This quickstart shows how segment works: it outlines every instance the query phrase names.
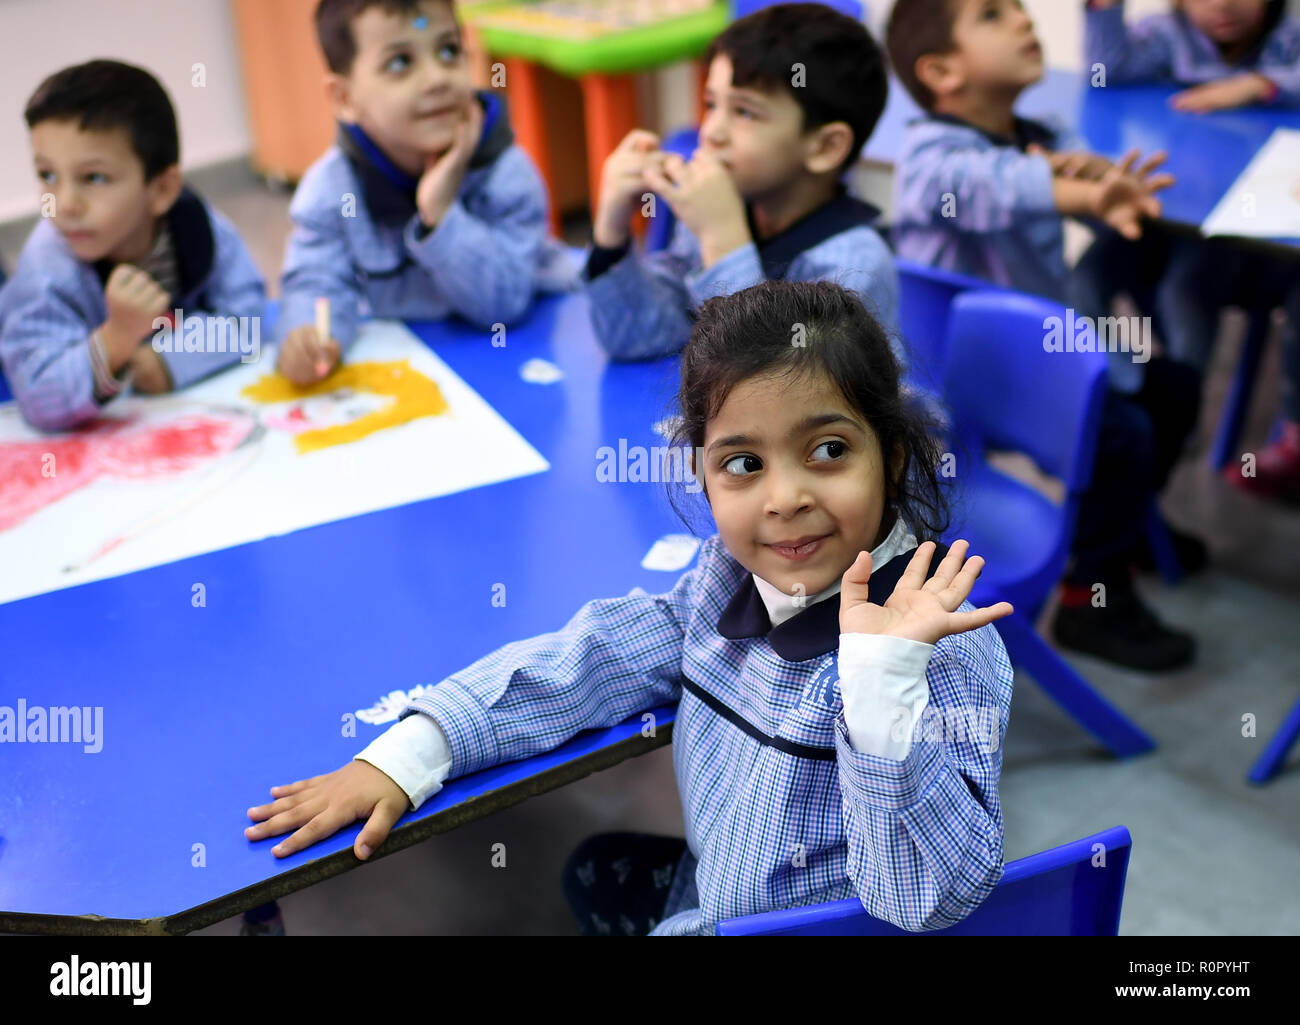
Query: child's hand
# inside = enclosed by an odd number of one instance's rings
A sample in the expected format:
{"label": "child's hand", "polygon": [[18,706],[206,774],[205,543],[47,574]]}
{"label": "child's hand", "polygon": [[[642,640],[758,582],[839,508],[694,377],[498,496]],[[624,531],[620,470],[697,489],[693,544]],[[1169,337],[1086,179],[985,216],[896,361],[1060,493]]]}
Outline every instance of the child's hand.
{"label": "child's hand", "polygon": [[111,272],[106,283],[104,293],[108,316],[101,328],[101,334],[112,370],[116,372],[129,361],[142,340],[154,332],[154,320],[167,312],[169,297],[148,273],[130,264],[119,264]]}
{"label": "child's hand", "polygon": [[882,606],[868,602],[868,583],[872,570],[871,554],[864,550],[842,577],[840,621],[840,633],[873,633],[933,644],[945,636],[978,628],[1010,614],[1014,608],[1006,602],[968,612],[956,611],[970,593],[984,563],[981,557],[966,558],[968,542],[960,540],[955,542],[931,579],[925,580],[936,547],[933,542],[924,542],[918,549],[887,602]]}
{"label": "child's hand", "polygon": [[144,394],[159,394],[170,392],[173,386],[169,372],[160,355],[148,343],[137,346],[130,359],[133,374],[132,385],[135,391]]}
{"label": "child's hand", "polygon": [[313,324],[298,326],[288,334],[281,347],[278,358],[278,369],[289,380],[301,386],[310,385],[326,377],[339,362],[341,351],[339,343],[331,338],[322,343]]}
{"label": "child's hand", "polygon": [[1129,153],[1096,183],[1096,192],[1093,204],[1093,213],[1127,238],[1136,240],[1142,236],[1142,219],[1159,217],[1163,206],[1154,194],[1172,185],[1175,180],[1172,175],[1154,173],[1167,157],[1163,151],[1153,154],[1140,168],[1133,169],[1139,155],[1135,149]]}
{"label": "child's hand", "polygon": [[1089,152],[1059,151],[1049,151],[1037,144],[1031,144],[1027,149],[1028,154],[1047,159],[1052,170],[1053,176],[1088,181],[1099,181],[1114,165],[1108,159]]}
{"label": "child's hand", "polygon": [[629,133],[604,163],[597,213],[593,223],[593,239],[597,245],[606,248],[617,248],[627,243],[629,232],[628,223],[635,205],[641,201],[641,196],[649,190],[645,175],[646,169],[662,162],[664,155],[659,151],[660,139],[655,133],[639,129]]}
{"label": "child's hand", "polygon": [[1270,95],[1273,89],[1271,80],[1253,71],[1213,81],[1181,91],[1170,98],[1170,105],[1181,112],[1204,113],[1247,106],[1262,101]]}
{"label": "child's hand", "polygon": [[284,857],[326,838],[360,818],[368,820],[354,843],[354,851],[359,859],[366,860],[385,839],[396,822],[411,807],[407,795],[393,780],[369,763],[355,760],[335,771],[322,776],[270,789],[276,800],[270,804],[247,809],[248,816],[259,824],[245,828],[245,836],[252,841],[297,830],[271,850],[278,857]]}
{"label": "child's hand", "polygon": [[458,125],[453,144],[445,153],[429,159],[417,187],[416,202],[422,224],[431,229],[438,225],[456,198],[468,167],[482,134],[485,115],[483,107],[475,97],[471,97],[465,117]]}
{"label": "child's hand", "polygon": [[666,156],[661,168],[650,167],[646,173],[646,182],[667,201],[675,214],[696,236],[700,243],[704,267],[710,267],[725,255],[753,241],[746,218],[744,202],[725,166],[712,154],[700,150],[689,163],[676,155]]}

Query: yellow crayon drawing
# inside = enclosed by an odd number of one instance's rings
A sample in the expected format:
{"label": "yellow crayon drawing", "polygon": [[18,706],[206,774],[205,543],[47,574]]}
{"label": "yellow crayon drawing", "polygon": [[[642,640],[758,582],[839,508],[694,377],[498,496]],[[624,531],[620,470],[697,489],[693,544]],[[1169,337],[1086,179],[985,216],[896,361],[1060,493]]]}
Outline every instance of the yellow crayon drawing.
{"label": "yellow crayon drawing", "polygon": [[376,432],[420,418],[444,414],[449,407],[437,383],[411,367],[407,359],[393,362],[362,362],[342,366],[324,380],[308,386],[299,386],[278,373],[266,375],[241,391],[245,397],[264,404],[292,402],[346,390],[390,397],[393,401],[354,420],[321,428],[304,430],[294,436],[298,454],[358,441]]}

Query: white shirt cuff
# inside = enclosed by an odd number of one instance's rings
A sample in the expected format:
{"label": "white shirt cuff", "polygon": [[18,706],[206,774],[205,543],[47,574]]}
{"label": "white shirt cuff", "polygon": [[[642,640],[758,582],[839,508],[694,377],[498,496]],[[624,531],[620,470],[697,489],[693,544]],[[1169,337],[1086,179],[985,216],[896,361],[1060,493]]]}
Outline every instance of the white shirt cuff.
{"label": "white shirt cuff", "polygon": [[404,718],[375,739],[355,758],[367,762],[386,774],[408,795],[413,809],[417,809],[430,797],[438,792],[451,770],[451,752],[449,743],[441,727],[430,717],[417,713]]}
{"label": "white shirt cuff", "polygon": [[841,634],[838,654],[839,682],[850,741],[856,751],[899,761],[905,760],[910,750],[914,728],[929,702],[926,670],[934,645],[890,636],[862,633]]}

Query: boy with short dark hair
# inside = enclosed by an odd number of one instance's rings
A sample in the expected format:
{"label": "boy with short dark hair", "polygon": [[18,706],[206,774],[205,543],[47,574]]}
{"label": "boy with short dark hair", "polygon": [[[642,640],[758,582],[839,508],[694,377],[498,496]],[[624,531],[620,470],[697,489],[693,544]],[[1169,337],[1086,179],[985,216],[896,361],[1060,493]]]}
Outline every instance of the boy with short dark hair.
{"label": "boy with short dark hair", "polygon": [[[867,141],[885,106],[888,85],[883,54],[862,24],[819,3],[777,4],[734,22],[711,44],[699,147],[691,160],[661,152],[658,136],[640,129],[629,134],[607,161],[593,227],[594,246],[585,271],[594,330],[601,345],[615,359],[644,359],[678,352],[688,339],[692,312],[710,297],[735,292],[767,279],[830,280],[856,292],[888,328],[897,327],[898,279],[888,247],[872,226],[878,211],[848,195],[840,180]],[[632,251],[628,222],[648,191],[657,193],[678,219],[674,235],[666,251],[645,257]]]}
{"label": "boy with short dark hair", "polygon": [[221,335],[221,350],[185,351],[182,345],[159,347],[148,341],[175,309],[201,320],[205,340],[219,334],[205,329],[213,317],[262,317],[265,298],[263,281],[233,226],[182,183],[176,117],[164,88],[146,71],[120,62],[100,60],[67,68],[45,79],[30,99],[25,110],[45,215],[29,237],[12,278],[0,294],[0,361],[25,419],[40,430],[63,430],[91,419],[131,381],[138,392],[153,393],[182,388],[248,355]]}
{"label": "boy with short dark hair", "polygon": [[[365,315],[407,319],[439,319],[455,313],[482,327],[516,321],[525,313],[547,272],[547,198],[541,177],[513,138],[503,100],[489,92],[474,92],[452,0],[321,0],[315,12],[316,31],[329,68],[327,84],[339,122],[338,142],[305,174],[289,210],[295,226],[288,244],[283,275],[280,370],[302,385],[326,377],[354,337]],[[331,301],[331,339],[317,338],[315,306],[321,296]]]}
{"label": "boy with short dark hair", "polygon": [[[1013,108],[1021,92],[1043,76],[1043,53],[1031,20],[1019,0],[899,0],[891,14],[886,41],[896,73],[928,115],[908,126],[897,166],[893,236],[899,257],[978,277],[1059,301],[1090,317],[1104,317],[1118,287],[1139,284],[1122,278],[1145,263],[1134,243],[1144,235],[1144,221],[1162,212],[1154,194],[1173,180],[1157,173],[1162,153],[1138,167],[1136,152],[1116,165],[1047,126],[1018,117]],[[1057,643],[1133,668],[1159,670],[1182,667],[1195,656],[1192,636],[1164,626],[1142,602],[1133,584],[1131,564],[1153,564],[1143,531],[1152,498],[1164,485],[1195,422],[1200,377],[1193,370],[1152,356],[1150,337],[1128,351],[1111,351],[1111,378],[1091,486],[1081,501],[1070,569],[1054,625]],[[1072,273],[1065,264],[1063,221],[1067,215],[1100,221],[1098,240]],[[1170,531],[1184,569],[1194,570],[1205,563],[1205,546],[1196,539]],[[1106,585],[1107,601],[1100,608],[1091,604],[1096,583]]]}

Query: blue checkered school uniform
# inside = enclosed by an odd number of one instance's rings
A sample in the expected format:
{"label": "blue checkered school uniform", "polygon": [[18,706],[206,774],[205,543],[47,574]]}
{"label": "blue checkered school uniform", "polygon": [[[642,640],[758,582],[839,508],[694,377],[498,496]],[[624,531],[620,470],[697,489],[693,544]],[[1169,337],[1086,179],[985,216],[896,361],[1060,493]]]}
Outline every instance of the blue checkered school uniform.
{"label": "blue checkered school uniform", "polygon": [[1145,81],[1172,82],[1191,87],[1253,70],[1269,78],[1279,88],[1274,103],[1300,105],[1300,21],[1287,16],[1281,3],[1270,12],[1266,32],[1256,47],[1235,63],[1228,63],[1215,43],[1192,24],[1182,12],[1154,15],[1127,24],[1125,20],[1123,3],[1107,9],[1087,11],[1085,18],[1085,50],[1089,67],[1104,66],[1107,85]]}
{"label": "blue checkered school uniform", "polygon": [[[1002,643],[992,626],[940,640],[929,659],[926,677],[935,722],[950,724],[978,709],[988,714],[989,734],[950,728],[914,732],[911,750],[902,762],[857,752],[850,743],[838,683],[839,600],[826,598],[773,629],[753,579],[714,536],[702,546],[699,562],[667,593],[590,601],[559,631],[507,645],[440,683],[402,712],[432,716],[446,735],[456,776],[548,751],[582,730],[610,726],[659,703],[677,703],[673,733],[674,765],[685,817],[688,848],[675,874],[667,911],[655,934],[705,934],[730,917],[857,896],[869,913],[910,930],[936,929],[958,922],[983,902],[1002,874],[1003,821],[997,786],[1014,676]],[[908,551],[873,572],[871,600],[885,601],[910,560]]]}
{"label": "blue checkered school uniform", "polygon": [[[1043,296],[1093,317],[1109,315],[1097,295],[1109,286],[1086,277],[1093,269],[1071,271],[1065,260],[1064,220],[1055,203],[1052,170],[1047,159],[1026,152],[1031,144],[1049,151],[1087,151],[1091,147],[1072,133],[1029,119],[1015,118],[1013,138],[992,134],[950,115],[932,114],[915,120],[907,126],[895,176],[892,239],[899,258],[990,281],[1023,292]],[[1144,378],[1144,366],[1122,351],[1107,353],[1111,384],[1120,392],[1137,392]],[[1107,245],[1119,244],[1110,229],[1099,225]]]}
{"label": "blue checkered school uniform", "polygon": [[[689,337],[694,312],[709,298],[731,294],[768,280],[831,281],[855,293],[892,335],[896,355],[906,368],[906,350],[895,336],[898,324],[899,280],[890,249],[873,226],[880,211],[841,192],[834,198],[776,236],[749,243],[704,269],[699,239],[679,220],[667,250],[646,256],[627,246],[617,250],[593,248],[584,273],[594,334],[604,350],[615,360],[639,360],[680,353]],[[754,239],[759,237],[751,215],[749,228]]]}
{"label": "blue checkered school uniform", "polygon": [[418,181],[401,170],[356,125],[340,125],[338,141],[303,177],[289,209],[294,225],[287,247],[282,280],[283,295],[278,330],[281,339],[294,328],[315,322],[315,299],[326,296],[331,301],[331,333],[346,348],[354,340],[360,322],[370,316],[410,320],[442,319],[456,314],[481,327],[515,323],[526,313],[538,288],[560,289],[577,283],[557,244],[547,240],[548,210],[545,186],[533,163],[513,141],[503,99],[484,91],[478,95],[486,111],[483,133],[456,198],[438,225],[429,231],[420,220],[415,200]]}
{"label": "blue checkered school uniform", "polygon": [[[51,221],[43,220],[36,226],[25,245],[11,280],[0,292],[0,362],[24,417],[36,428],[53,431],[67,429],[95,417],[109,397],[97,391],[89,338],[108,318],[103,289],[114,265],[106,260],[92,265],[78,260]],[[170,309],[181,308],[188,321],[201,317],[208,339],[214,336],[206,326],[212,317],[263,317],[265,310],[264,280],[233,225],[187,188],[163,217],[171,241],[177,278]],[[224,351],[182,351],[179,345],[160,353],[175,389],[180,389],[242,359],[237,345],[223,346]]]}

